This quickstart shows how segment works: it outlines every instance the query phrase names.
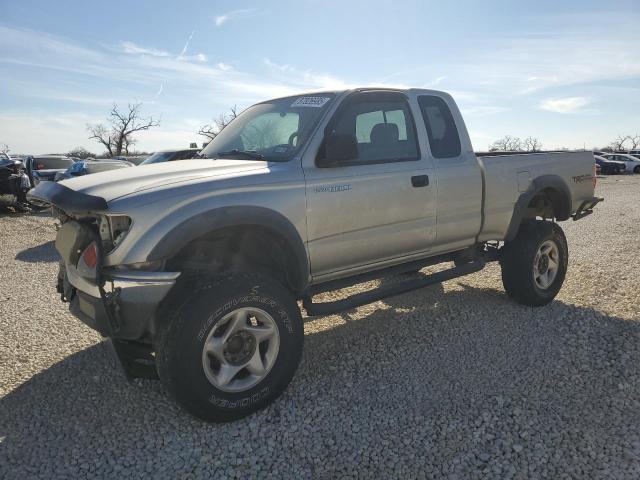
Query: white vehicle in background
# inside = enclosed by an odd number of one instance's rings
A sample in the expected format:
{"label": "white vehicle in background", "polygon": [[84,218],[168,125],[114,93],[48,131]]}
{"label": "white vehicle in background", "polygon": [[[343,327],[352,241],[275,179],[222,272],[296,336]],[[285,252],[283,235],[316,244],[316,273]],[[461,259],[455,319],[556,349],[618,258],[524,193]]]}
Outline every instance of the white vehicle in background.
{"label": "white vehicle in background", "polygon": [[616,153],[602,155],[605,159],[610,160],[624,162],[626,166],[626,171],[630,173],[640,173],[640,159],[637,158],[630,154]]}

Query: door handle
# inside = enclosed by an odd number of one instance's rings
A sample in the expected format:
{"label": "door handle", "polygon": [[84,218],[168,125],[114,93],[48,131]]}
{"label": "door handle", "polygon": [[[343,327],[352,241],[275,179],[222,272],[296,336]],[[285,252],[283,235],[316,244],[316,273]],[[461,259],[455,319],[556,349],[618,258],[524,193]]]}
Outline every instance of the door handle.
{"label": "door handle", "polygon": [[411,182],[413,187],[424,187],[429,185],[429,179],[428,175],[418,175],[416,176],[412,176],[411,178]]}

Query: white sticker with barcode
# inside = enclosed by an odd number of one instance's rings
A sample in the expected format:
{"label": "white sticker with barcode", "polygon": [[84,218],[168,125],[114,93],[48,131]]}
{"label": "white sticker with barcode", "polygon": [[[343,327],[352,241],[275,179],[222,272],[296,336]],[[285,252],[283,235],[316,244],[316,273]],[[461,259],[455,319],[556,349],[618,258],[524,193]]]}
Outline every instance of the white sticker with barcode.
{"label": "white sticker with barcode", "polygon": [[321,107],[331,99],[328,97],[312,97],[308,96],[306,97],[301,97],[297,99],[292,103],[291,107],[312,107],[317,108]]}

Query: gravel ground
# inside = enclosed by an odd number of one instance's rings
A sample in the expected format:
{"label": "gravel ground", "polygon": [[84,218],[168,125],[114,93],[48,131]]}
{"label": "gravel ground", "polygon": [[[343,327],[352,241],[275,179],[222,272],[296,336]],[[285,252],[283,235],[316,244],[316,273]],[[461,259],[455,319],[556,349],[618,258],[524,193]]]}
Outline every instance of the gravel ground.
{"label": "gravel ground", "polygon": [[556,302],[537,310],[512,303],[504,294],[497,264],[470,276],[366,306],[351,313],[307,320],[304,360],[290,388],[274,405],[244,420],[222,425],[200,423],[173,405],[158,381],[125,381],[102,338],[73,318],[60,302],[53,286],[57,269],[52,219],[42,216],[0,213],[0,478],[136,477],[181,478],[211,477],[338,478],[640,478],[640,176],[600,178],[598,192],[607,199],[590,218],[564,224],[570,248],[569,273]]}

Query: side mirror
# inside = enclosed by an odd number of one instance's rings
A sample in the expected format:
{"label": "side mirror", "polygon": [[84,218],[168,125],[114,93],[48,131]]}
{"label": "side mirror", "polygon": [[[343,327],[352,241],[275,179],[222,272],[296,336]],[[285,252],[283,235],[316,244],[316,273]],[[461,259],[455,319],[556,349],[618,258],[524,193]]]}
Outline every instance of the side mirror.
{"label": "side mirror", "polygon": [[334,134],[336,133],[328,135],[325,139],[325,154],[323,158],[319,158],[317,164],[320,167],[331,167],[338,166],[341,162],[358,158],[358,146],[356,136],[351,134]]}

